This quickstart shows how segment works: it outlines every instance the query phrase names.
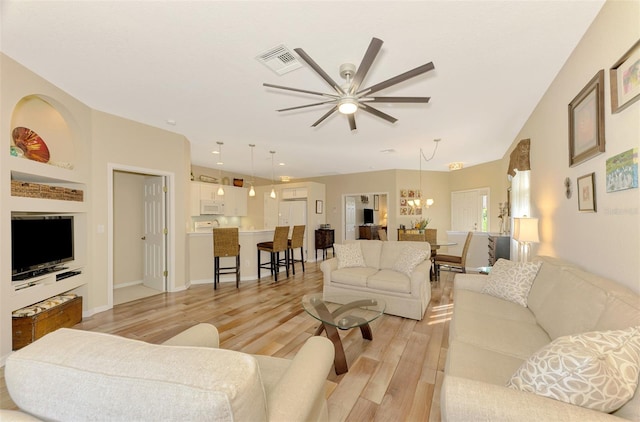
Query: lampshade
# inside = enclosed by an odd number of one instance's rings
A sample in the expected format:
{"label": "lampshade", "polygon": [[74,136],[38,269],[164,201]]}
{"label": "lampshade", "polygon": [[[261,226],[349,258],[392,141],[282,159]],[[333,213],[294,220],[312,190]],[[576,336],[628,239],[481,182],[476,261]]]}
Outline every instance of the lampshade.
{"label": "lampshade", "polygon": [[338,109],[340,113],[345,114],[353,114],[358,109],[358,105],[357,103],[353,98],[349,97],[344,97],[346,98],[341,99],[338,104]]}
{"label": "lampshade", "polygon": [[514,233],[513,238],[520,242],[532,242],[536,243],[539,242],[538,229],[538,219],[536,218],[520,217],[522,218],[514,218]]}
{"label": "lampshade", "polygon": [[219,185],[218,192],[217,190],[217,195],[221,196],[225,195],[223,194],[225,193],[223,188],[222,185]]}
{"label": "lampshade", "polygon": [[426,201],[427,208],[428,207],[429,207],[434,204],[434,200],[432,198],[428,198]]}
{"label": "lampshade", "polygon": [[256,194],[253,184],[252,184],[249,191],[249,196],[251,197],[255,197]]}

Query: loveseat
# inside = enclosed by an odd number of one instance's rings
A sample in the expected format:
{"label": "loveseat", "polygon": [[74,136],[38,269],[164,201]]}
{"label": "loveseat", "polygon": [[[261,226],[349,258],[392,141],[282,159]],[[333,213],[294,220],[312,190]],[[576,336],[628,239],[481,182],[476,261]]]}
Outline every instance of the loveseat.
{"label": "loveseat", "polygon": [[[532,260],[540,265],[533,272],[533,283],[521,288],[526,275],[517,264],[498,262],[489,275],[459,274],[454,278],[453,309],[441,396],[442,421],[490,420],[495,421],[577,421],[640,420],[640,396],[637,388],[640,353],[640,296],[624,286],[583,270],[568,262],[555,258],[539,256]],[[493,275],[499,263],[502,270]],[[624,387],[614,384],[625,381]]]}
{"label": "loveseat", "polygon": [[22,411],[0,411],[0,421],[18,420],[151,421],[327,421],[328,417],[325,395],[327,375],[333,363],[334,347],[328,339],[317,336],[309,338],[292,360],[247,354],[218,348],[218,332],[211,324],[198,324],[161,345],[156,345],[107,334],[63,328],[49,334],[9,356],[5,368],[6,383],[12,399]]}
{"label": "loveseat", "polygon": [[431,266],[430,255],[431,250],[429,242],[364,240],[356,240],[334,245],[336,257],[323,261],[320,267],[323,273],[323,293],[328,294],[355,295],[384,300],[386,304],[385,313],[418,320],[422,319],[431,298],[430,271]]}

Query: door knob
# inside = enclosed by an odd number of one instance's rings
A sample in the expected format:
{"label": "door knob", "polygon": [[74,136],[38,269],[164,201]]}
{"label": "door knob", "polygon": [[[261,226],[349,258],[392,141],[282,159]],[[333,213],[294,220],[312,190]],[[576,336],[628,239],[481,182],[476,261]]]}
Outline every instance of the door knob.
{"label": "door knob", "polygon": [[144,237],[141,237],[141,240],[146,240],[146,236],[142,236]]}

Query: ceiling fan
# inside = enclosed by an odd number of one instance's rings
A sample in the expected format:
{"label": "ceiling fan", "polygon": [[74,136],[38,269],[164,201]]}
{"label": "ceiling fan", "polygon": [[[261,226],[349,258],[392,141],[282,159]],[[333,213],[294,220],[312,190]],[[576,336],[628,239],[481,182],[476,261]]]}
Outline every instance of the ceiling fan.
{"label": "ceiling fan", "polygon": [[373,97],[369,95],[434,69],[434,64],[430,62],[401,74],[366,88],[359,89],[384,42],[374,37],[371,41],[357,71],[355,65],[347,63],[340,66],[340,75],[347,82],[342,86],[336,82],[301,48],[293,49],[297,54],[337,92],[333,94],[325,93],[264,83],[263,86],[321,96],[329,99],[325,101],[277,110],[281,112],[327,104],[334,106],[311,126],[315,127],[337,111],[347,116],[351,131],[356,130],[356,125],[354,113],[358,110],[362,110],[395,124],[397,119],[371,106],[370,103],[428,103],[431,97]]}

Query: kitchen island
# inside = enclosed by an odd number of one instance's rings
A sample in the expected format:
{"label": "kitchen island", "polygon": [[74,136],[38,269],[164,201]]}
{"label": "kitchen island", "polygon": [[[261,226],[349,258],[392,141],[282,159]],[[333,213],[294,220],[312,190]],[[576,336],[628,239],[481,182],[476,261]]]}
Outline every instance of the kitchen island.
{"label": "kitchen island", "polygon": [[[209,283],[213,284],[214,276],[213,241],[212,232],[190,232],[187,236],[189,278],[191,284],[200,284]],[[241,269],[240,273],[242,281],[257,279],[257,243],[273,240],[274,230],[270,229],[244,230],[240,228],[239,232],[240,254]],[[221,260],[221,266],[230,266],[235,265],[235,257],[223,258]],[[235,274],[221,275],[221,282],[235,282]],[[268,271],[262,271],[262,277],[269,276]],[[265,254],[261,261],[268,261],[269,257]]]}

